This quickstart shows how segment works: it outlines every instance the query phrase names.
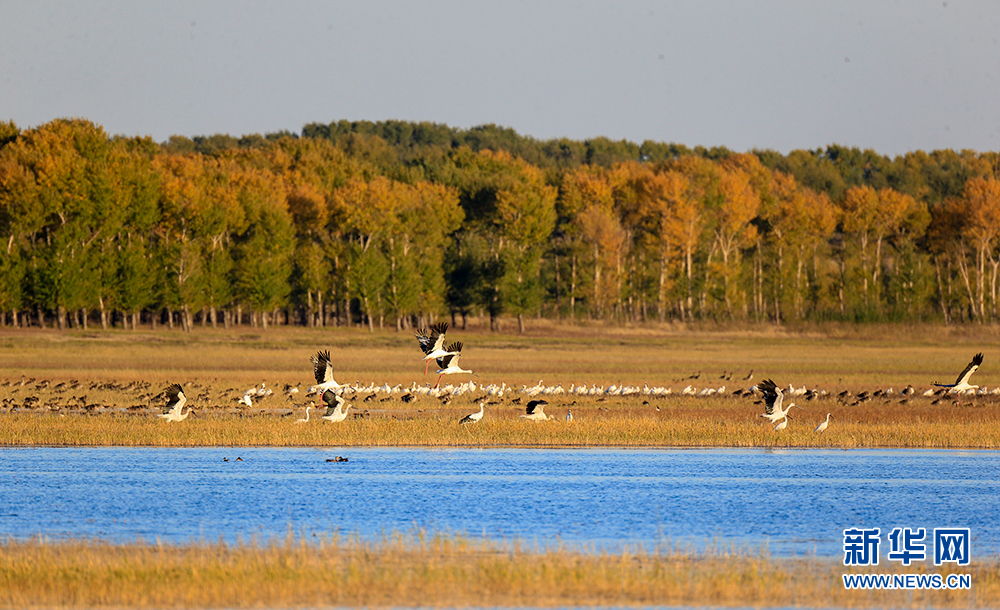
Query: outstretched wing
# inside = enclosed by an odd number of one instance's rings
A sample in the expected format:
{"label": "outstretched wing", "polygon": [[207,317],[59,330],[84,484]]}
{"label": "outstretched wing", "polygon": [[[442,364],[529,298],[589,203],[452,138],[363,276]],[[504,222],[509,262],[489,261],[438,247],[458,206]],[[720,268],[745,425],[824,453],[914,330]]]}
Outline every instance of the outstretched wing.
{"label": "outstretched wing", "polygon": [[547,401],[541,400],[531,400],[526,406],[526,414],[530,415],[543,412],[544,405],[548,404]]}
{"label": "outstretched wing", "polygon": [[175,411],[180,412],[186,402],[186,397],[183,392],[182,387],[178,384],[170,384],[164,391],[168,401],[167,407],[171,412]]}
{"label": "outstretched wing", "polygon": [[448,326],[448,322],[444,322],[431,326],[431,338],[432,343],[431,350],[438,350],[443,349],[443,347]]}
{"label": "outstretched wing", "polygon": [[978,353],[961,373],[957,379],[955,385],[961,385],[968,382],[971,376],[979,367],[983,361],[983,353]]}
{"label": "outstretched wing", "polygon": [[327,408],[327,415],[339,406],[343,405],[345,401],[342,397],[331,389],[327,389],[322,395],[322,399]]}
{"label": "outstretched wing", "polygon": [[333,378],[333,367],[330,358],[329,350],[316,352],[318,353],[310,359],[314,366],[314,375],[316,380],[319,384],[331,381]]}
{"label": "outstretched wing", "polygon": [[420,329],[414,332],[414,334],[422,351],[425,355],[429,353],[433,350],[434,341],[431,335],[426,330]]}
{"label": "outstretched wing", "polygon": [[783,399],[783,391],[770,379],[761,382],[758,386],[763,396],[765,404],[765,414],[772,415],[776,409],[780,411]]}
{"label": "outstretched wing", "polygon": [[455,342],[446,348],[450,354],[437,358],[436,361],[440,369],[445,369],[452,365],[458,366],[459,360],[463,346],[463,342]]}
{"label": "outstretched wing", "polygon": [[429,334],[426,330],[419,330],[414,333],[421,349],[426,355],[437,349],[441,349],[443,344],[448,326],[448,322],[443,322],[431,326]]}

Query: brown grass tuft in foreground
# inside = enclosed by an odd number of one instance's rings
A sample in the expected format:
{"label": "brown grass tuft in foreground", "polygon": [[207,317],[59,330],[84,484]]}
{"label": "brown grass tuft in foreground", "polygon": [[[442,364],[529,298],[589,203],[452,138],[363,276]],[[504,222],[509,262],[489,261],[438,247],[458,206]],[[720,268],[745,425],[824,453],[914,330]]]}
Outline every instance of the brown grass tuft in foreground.
{"label": "brown grass tuft in foreground", "polygon": [[[847,570],[836,561],[770,558],[766,552],[718,550],[695,554],[667,549],[613,553],[582,553],[562,549],[530,550],[519,544],[503,545],[448,536],[394,536],[375,543],[332,537],[308,543],[291,538],[274,544],[195,544],[179,546],[139,543],[120,545],[94,541],[8,541],[0,545],[0,608],[73,608],[438,607],[680,606],[973,608],[993,607],[1000,594],[1000,563],[982,562],[961,571],[972,577],[972,590],[938,591],[845,591],[840,577]],[[904,571],[896,565],[880,567],[879,573]],[[907,574],[928,570],[910,567]]]}

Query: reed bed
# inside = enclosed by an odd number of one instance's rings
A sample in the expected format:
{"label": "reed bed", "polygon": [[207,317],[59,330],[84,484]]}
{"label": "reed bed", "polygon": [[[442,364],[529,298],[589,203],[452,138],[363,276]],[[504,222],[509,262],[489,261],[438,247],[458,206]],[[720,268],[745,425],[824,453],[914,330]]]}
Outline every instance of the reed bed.
{"label": "reed bed", "polygon": [[575,419],[571,424],[562,421],[534,422],[520,419],[510,406],[501,414],[491,414],[478,424],[459,425],[457,421],[465,411],[453,408],[403,419],[384,415],[354,418],[336,424],[314,419],[306,424],[293,424],[293,417],[205,415],[176,423],[166,423],[151,415],[68,415],[17,413],[0,416],[0,444],[8,446],[86,446],[251,447],[258,446],[371,447],[402,446],[448,447],[685,447],[858,448],[997,449],[1000,444],[1000,407],[968,409],[970,417],[945,424],[918,418],[878,420],[877,413],[853,422],[849,406],[837,409],[829,431],[816,434],[811,430],[826,414],[815,411],[809,424],[793,421],[786,430],[776,432],[758,417],[752,407],[721,409],[712,413],[684,411],[651,415],[629,414],[629,406],[615,406],[623,414],[613,415],[596,407],[574,407]]}
{"label": "reed bed", "polygon": [[[812,558],[774,559],[763,549],[712,549],[699,553],[670,548],[624,550],[620,552],[582,552],[565,548],[535,549],[520,543],[503,544],[448,535],[392,535],[374,543],[331,535],[307,542],[294,537],[266,543],[116,544],[97,541],[7,541],[0,544],[0,608],[139,608],[516,607],[650,606],[904,608],[990,608],[1000,597],[1000,562],[993,558],[961,569],[972,578],[972,589],[945,591],[845,591],[840,576],[848,570],[837,562]],[[898,565],[880,567],[879,573],[903,572]],[[926,568],[909,567],[907,573],[926,572]],[[956,571],[945,567],[942,574]]]}

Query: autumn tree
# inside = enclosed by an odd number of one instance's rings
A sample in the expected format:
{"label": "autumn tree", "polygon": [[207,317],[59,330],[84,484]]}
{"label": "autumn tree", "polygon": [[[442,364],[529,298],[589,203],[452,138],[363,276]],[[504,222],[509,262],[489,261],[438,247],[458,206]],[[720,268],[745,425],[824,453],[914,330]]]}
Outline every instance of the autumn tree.
{"label": "autumn tree", "polygon": [[[541,258],[555,224],[556,189],[546,184],[543,171],[504,152],[497,153],[486,150],[475,153],[467,149],[460,149],[452,155],[451,184],[457,188],[470,233],[464,238],[473,241],[481,239],[486,247],[481,259],[476,262],[480,302],[490,316],[492,330],[498,330],[500,314],[507,308],[518,315],[519,329],[523,329],[524,314],[535,307],[540,291],[537,280]],[[453,255],[461,257],[461,250],[471,251],[460,242],[454,245]]]}
{"label": "autumn tree", "polygon": [[614,210],[614,191],[606,170],[598,168],[581,168],[564,179],[561,207],[571,214],[569,224],[570,234],[581,247],[572,252],[571,285],[571,312],[575,305],[578,261],[581,249],[585,256],[582,261],[590,270],[589,287],[590,317],[601,317],[618,302],[619,294],[618,272],[623,251],[625,235]]}
{"label": "autumn tree", "polygon": [[676,275],[687,287],[678,302],[678,310],[682,320],[690,314],[689,303],[691,296],[690,288],[692,283],[694,253],[699,243],[701,226],[700,209],[700,193],[685,175],[677,171],[662,171],[645,175],[638,186],[643,212],[650,220],[650,230],[657,245],[658,266],[657,289],[657,311],[660,322],[666,319],[668,292],[673,283],[670,278]]}
{"label": "autumn tree", "polygon": [[[690,155],[671,160],[664,166],[664,170],[678,172],[688,180],[692,196],[682,201],[674,211],[675,218],[672,232],[677,236],[683,258],[684,270],[681,280],[683,293],[682,305],[687,317],[705,316],[708,284],[707,278],[699,285],[698,270],[700,260],[704,266],[710,257],[701,251],[711,251],[705,243],[711,243],[710,236],[715,223],[715,217],[712,211],[718,207],[721,170],[717,164],[701,157]],[[695,296],[696,292],[699,296],[696,303]],[[700,275],[707,276],[707,270]]]}
{"label": "autumn tree", "polygon": [[238,203],[246,220],[245,228],[233,234],[233,286],[236,298],[250,305],[252,324],[259,318],[262,327],[266,330],[269,315],[273,318],[290,294],[291,261],[294,250],[294,231],[283,185],[272,175],[260,170],[243,168],[232,177]]}
{"label": "autumn tree", "polygon": [[370,330],[374,330],[375,319],[384,311],[382,292],[389,277],[388,263],[377,241],[389,238],[398,225],[399,190],[391,180],[379,176],[369,181],[358,178],[351,180],[332,194],[332,201],[344,218],[345,228],[350,240],[346,273],[348,298],[358,298]]}
{"label": "autumn tree", "polygon": [[964,234],[973,247],[975,254],[975,277],[973,290],[968,266],[961,265],[962,275],[977,316],[981,320],[987,320],[987,301],[990,306],[989,318],[997,320],[997,283],[1000,258],[997,254],[1000,237],[1000,180],[992,178],[974,178],[966,182],[961,200],[962,206],[957,210],[964,219]]}
{"label": "autumn tree", "polygon": [[[149,310],[157,301],[156,287],[160,278],[156,272],[156,257],[155,231],[160,222],[159,197],[159,175],[152,168],[152,160],[158,152],[155,144],[148,138],[114,140],[111,158],[111,171],[117,178],[113,183],[111,205],[101,223],[119,227],[115,233],[106,232],[100,241],[103,261],[111,262],[112,277],[102,274],[99,290],[101,302],[112,302],[123,312],[126,328],[130,322],[133,329],[137,329],[142,312]],[[107,216],[113,215],[121,220],[109,223]],[[107,316],[102,310],[102,321]],[[86,325],[86,314],[82,318]]]}
{"label": "autumn tree", "polygon": [[[784,316],[784,304],[787,295],[786,278],[791,278],[791,306],[794,317],[799,320],[805,316],[805,302],[810,292],[815,294],[818,289],[809,290],[809,261],[812,261],[812,284],[817,285],[821,281],[819,265],[820,249],[833,234],[839,218],[837,209],[824,193],[818,193],[798,185],[793,177],[779,172],[774,172],[771,191],[775,201],[765,216],[770,228],[770,237],[775,255],[774,302],[774,317],[780,321]],[[786,252],[791,254],[790,261],[786,257]]]}
{"label": "autumn tree", "polygon": [[888,188],[879,190],[866,186],[858,186],[848,190],[842,203],[843,227],[846,235],[856,243],[860,257],[860,281],[865,309],[881,311],[882,305],[880,279],[883,267],[883,247],[889,237],[907,229],[910,225],[909,220],[920,219],[916,223],[926,225],[926,206],[918,203],[913,197]]}
{"label": "autumn tree", "polygon": [[397,306],[397,327],[402,328],[406,317],[414,315],[425,320],[446,309],[445,256],[450,236],[461,227],[464,216],[456,190],[442,185],[421,181],[406,189],[406,204],[400,211],[400,229],[389,243],[399,254],[390,260],[390,274],[397,273],[394,266],[407,265],[405,287],[411,298],[406,305]]}
{"label": "autumn tree", "polygon": [[116,232],[119,219],[113,216],[112,185],[114,178],[110,172],[110,142],[103,130],[89,121],[60,119],[31,130],[22,131],[17,140],[2,149],[9,166],[15,172],[6,183],[17,191],[5,190],[4,205],[11,220],[9,230],[22,236],[24,248],[29,252],[25,273],[41,324],[43,308],[55,312],[57,327],[64,328],[70,311],[75,315],[94,304],[97,284],[95,266],[101,262],[94,255],[93,244],[101,235]]}

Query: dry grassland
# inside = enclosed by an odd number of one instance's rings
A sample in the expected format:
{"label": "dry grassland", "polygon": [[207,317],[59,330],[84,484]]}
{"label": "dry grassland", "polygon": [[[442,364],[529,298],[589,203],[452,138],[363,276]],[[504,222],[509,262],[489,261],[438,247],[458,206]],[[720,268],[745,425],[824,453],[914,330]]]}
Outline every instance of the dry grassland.
{"label": "dry grassland", "polygon": [[[1000,596],[1000,565],[984,561],[960,570],[973,578],[971,591],[845,591],[841,577],[847,570],[836,561],[772,559],[762,552],[709,551],[695,555],[670,549],[625,551],[616,554],[526,549],[452,537],[420,536],[392,538],[373,543],[333,538],[309,544],[290,539],[282,543],[263,545],[196,544],[183,546],[147,544],[113,545],[101,542],[8,542],[0,545],[0,608],[141,608],[518,607],[654,606],[900,608],[990,608]],[[905,571],[896,564],[879,568],[879,574]],[[924,572],[925,568],[906,568],[907,573]]]}
{"label": "dry grassland", "polygon": [[[293,425],[311,400],[304,391],[312,382],[309,357],[319,349],[331,349],[340,382],[408,387],[434,384],[435,374],[423,375],[420,353],[411,334],[350,329],[273,329],[263,332],[198,329],[191,333],[4,331],[0,338],[0,445],[329,446],[635,446],[1000,448],[1000,396],[922,397],[932,381],[951,382],[975,352],[983,351],[987,359],[972,381],[990,389],[1000,386],[1000,338],[984,329],[867,328],[865,336],[852,327],[788,333],[778,330],[694,332],[669,329],[609,329],[568,326],[543,328],[522,337],[452,329],[448,336],[466,342],[462,363],[480,376],[446,377],[443,383],[507,384],[511,389],[501,398],[490,399],[483,422],[459,427],[456,420],[475,410],[482,391],[439,398],[416,394],[411,402],[402,401],[406,392],[348,392],[355,411],[340,425],[322,421],[314,410],[309,424]],[[733,394],[764,378],[826,393],[812,400],[798,396],[788,429],[776,433],[758,416],[763,410],[753,397]],[[672,395],[579,396],[568,393],[545,396],[553,422],[528,422],[519,418],[529,397],[518,389],[542,382],[546,387],[615,386],[671,388]],[[169,382],[181,382],[196,413],[182,423],[166,423],[155,417],[165,404],[159,392]],[[263,383],[277,393],[249,409],[236,406],[245,389]],[[708,397],[680,395],[686,386],[726,390]],[[830,430],[818,435],[811,430],[831,412]],[[303,389],[293,397],[281,394],[286,383]],[[576,419],[571,425],[561,420],[570,408]],[[909,384],[917,391],[909,397],[899,393]],[[742,381],[753,370],[753,381]]]}

